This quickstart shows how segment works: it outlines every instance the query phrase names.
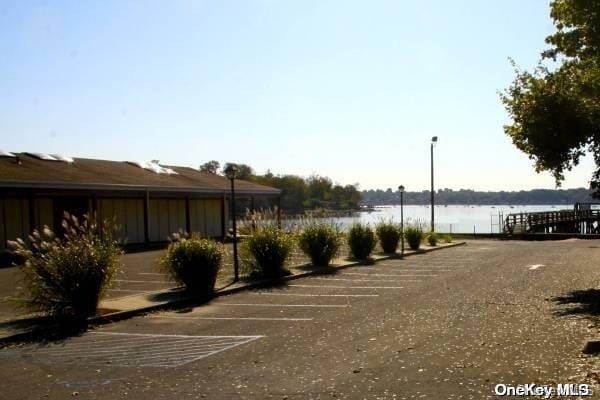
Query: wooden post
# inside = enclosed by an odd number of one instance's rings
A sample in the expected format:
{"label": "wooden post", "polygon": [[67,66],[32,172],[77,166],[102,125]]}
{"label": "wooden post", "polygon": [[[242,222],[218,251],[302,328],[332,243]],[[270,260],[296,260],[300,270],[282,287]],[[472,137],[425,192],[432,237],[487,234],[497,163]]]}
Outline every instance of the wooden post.
{"label": "wooden post", "polygon": [[145,190],[144,205],[144,238],[146,244],[150,243],[149,231],[149,226],[150,222],[149,215],[150,201],[150,197],[149,190],[147,189]]}
{"label": "wooden post", "polygon": [[29,231],[27,235],[25,236],[27,237],[36,229],[35,212],[34,201],[34,197],[31,193],[28,197],[28,202],[29,224]]}
{"label": "wooden post", "polygon": [[186,231],[190,236],[191,234],[191,223],[190,204],[190,200],[189,196],[185,196],[185,209],[186,227]]}
{"label": "wooden post", "polygon": [[282,224],[281,223],[281,194],[277,199],[277,224],[279,229],[281,229]]}
{"label": "wooden post", "polygon": [[223,242],[226,238],[226,210],[225,204],[226,202],[226,196],[223,192],[221,199],[221,222],[222,238]]}

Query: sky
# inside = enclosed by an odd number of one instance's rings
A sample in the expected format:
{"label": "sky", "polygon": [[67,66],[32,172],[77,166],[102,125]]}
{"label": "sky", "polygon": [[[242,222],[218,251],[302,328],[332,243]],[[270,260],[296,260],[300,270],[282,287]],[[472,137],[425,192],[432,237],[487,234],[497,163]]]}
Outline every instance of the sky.
{"label": "sky", "polygon": [[[147,161],[158,158],[160,163],[196,167],[209,160],[244,163],[263,173],[327,176],[339,184],[359,184],[361,189],[395,188],[402,183],[409,192],[430,187],[430,138],[440,137],[434,151],[436,188],[487,190],[515,190],[556,187],[550,173],[535,174],[532,160],[515,148],[501,127],[509,121],[498,95],[515,77],[508,56],[526,70],[535,66],[553,28],[547,0],[460,1],[434,0],[412,1],[292,0],[136,1],[55,1],[1,0],[0,9],[0,150],[59,153],[77,157]],[[587,187],[594,167],[590,156],[565,176],[564,188]]]}

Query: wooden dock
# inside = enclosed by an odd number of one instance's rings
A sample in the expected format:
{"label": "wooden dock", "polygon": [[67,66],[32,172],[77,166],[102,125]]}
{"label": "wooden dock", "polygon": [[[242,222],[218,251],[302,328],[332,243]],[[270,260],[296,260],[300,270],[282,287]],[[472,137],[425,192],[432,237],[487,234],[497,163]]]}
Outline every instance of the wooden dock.
{"label": "wooden dock", "polygon": [[575,209],[573,210],[566,210],[528,213],[517,213],[507,215],[504,222],[503,232],[508,235],[515,235],[535,233],[549,234],[556,233],[587,234],[600,234],[600,210],[596,209]]}

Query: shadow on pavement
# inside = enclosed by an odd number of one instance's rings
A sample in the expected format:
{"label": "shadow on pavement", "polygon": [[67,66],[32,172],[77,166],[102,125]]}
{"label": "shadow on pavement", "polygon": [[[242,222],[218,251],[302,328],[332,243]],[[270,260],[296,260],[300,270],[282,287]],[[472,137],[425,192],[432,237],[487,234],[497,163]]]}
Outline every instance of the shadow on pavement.
{"label": "shadow on pavement", "polygon": [[77,336],[82,334],[88,329],[87,321],[77,322],[69,322],[51,317],[34,317],[0,323],[0,329],[5,330],[9,329],[13,331],[24,331],[23,337],[11,339],[5,343],[0,343],[0,348],[8,346],[14,346],[16,343],[21,344],[27,344],[36,343],[42,345],[61,342],[73,336]]}
{"label": "shadow on pavement", "polygon": [[551,299],[553,301],[558,305],[568,306],[555,311],[555,314],[562,316],[575,315],[583,315],[597,320],[600,315],[600,289],[587,289],[583,290],[576,290],[568,293],[562,296],[558,296]]}

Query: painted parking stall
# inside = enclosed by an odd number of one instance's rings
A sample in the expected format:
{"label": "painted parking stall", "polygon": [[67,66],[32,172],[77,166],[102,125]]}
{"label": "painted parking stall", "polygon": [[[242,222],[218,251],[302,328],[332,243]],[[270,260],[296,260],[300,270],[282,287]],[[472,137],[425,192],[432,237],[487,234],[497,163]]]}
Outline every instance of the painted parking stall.
{"label": "painted parking stall", "polygon": [[[268,346],[269,338],[311,325],[328,324],[340,316],[360,315],[363,309],[378,302],[381,298],[458,270],[464,264],[450,262],[451,258],[437,256],[385,261],[375,265],[350,267],[336,273],[311,276],[291,281],[279,287],[247,291],[215,299],[207,304],[183,310],[156,313],[132,319],[136,324],[112,324],[55,345],[43,346],[29,346],[0,352],[0,356],[49,364],[109,365],[115,367],[131,367],[172,368],[184,366],[208,358],[212,359],[224,352],[244,352],[250,346]],[[136,276],[119,279],[113,291],[134,294],[138,286],[161,285],[165,278],[163,274],[152,272],[138,272]],[[129,325],[126,330],[122,325]]]}

